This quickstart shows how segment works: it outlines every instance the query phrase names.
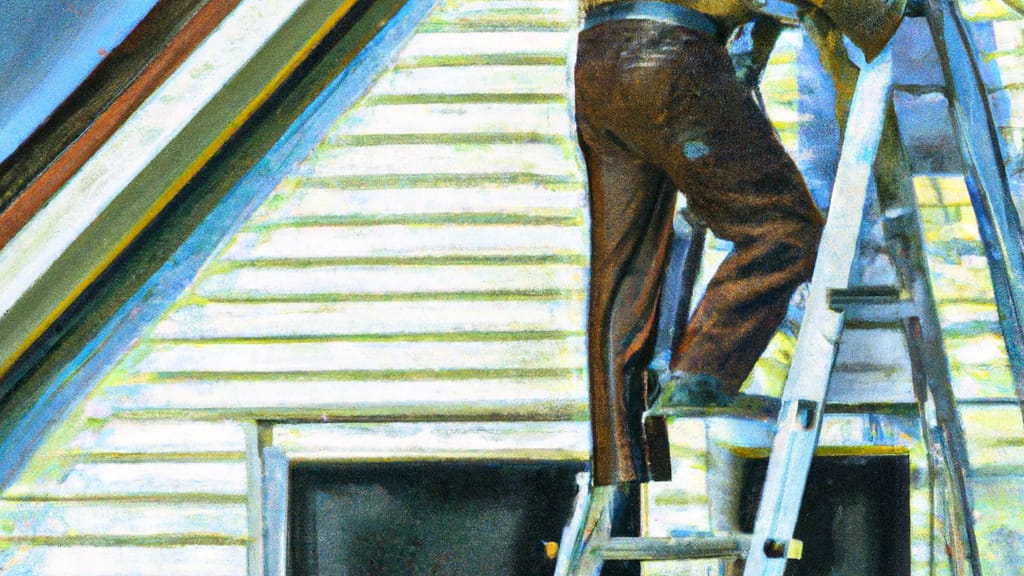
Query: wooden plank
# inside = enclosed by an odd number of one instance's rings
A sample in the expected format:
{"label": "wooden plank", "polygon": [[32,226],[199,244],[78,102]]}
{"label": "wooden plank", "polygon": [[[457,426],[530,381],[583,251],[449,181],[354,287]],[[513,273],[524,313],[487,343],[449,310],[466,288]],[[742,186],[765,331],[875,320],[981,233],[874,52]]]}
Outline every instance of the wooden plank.
{"label": "wooden plank", "polygon": [[158,2],[118,47],[114,49],[82,83],[19,148],[0,165],[0,248],[10,239],[96,151],[106,140],[181,63],[191,52],[238,4],[237,0],[218,2],[190,0],[183,2]]}
{"label": "wooden plank", "polygon": [[112,420],[98,430],[84,430],[68,445],[69,449],[86,453],[98,453],[115,456],[137,454],[145,455],[176,454],[200,455],[204,453],[243,455],[245,450],[245,440],[242,425],[236,422],[154,421],[141,422]]}
{"label": "wooden plank", "polygon": [[933,258],[929,258],[928,263],[932,273],[933,286],[936,300],[943,303],[950,302],[966,302],[977,303],[994,301],[993,290],[987,264],[983,256],[974,258],[962,258],[960,263],[952,264]]}
{"label": "wooden plank", "polygon": [[963,324],[989,324],[998,322],[998,311],[994,301],[984,303],[945,303],[938,306],[944,329]]}
{"label": "wooden plank", "polygon": [[968,364],[980,364],[1007,363],[1006,352],[1000,333],[982,334],[962,337],[954,339],[947,339],[947,347],[951,363]]}
{"label": "wooden plank", "polygon": [[571,116],[565,103],[506,103],[502,102],[464,103],[442,103],[382,104],[359,107],[341,118],[332,136],[404,134],[435,134],[441,132],[448,134],[515,133],[528,133],[572,136]]}
{"label": "wooden plank", "polygon": [[247,483],[245,462],[222,463],[218,462],[203,463],[189,462],[133,462],[129,463],[89,463],[74,465],[58,483],[16,484],[3,493],[6,498],[17,499],[78,499],[143,498],[177,496],[213,498],[241,497],[247,493]]}
{"label": "wooden plank", "polygon": [[158,343],[144,347],[136,361],[126,368],[131,372],[182,373],[244,373],[323,372],[353,370],[368,371],[536,369],[580,369],[584,363],[584,344],[581,336],[555,339],[481,342],[434,342],[430,341],[386,342],[337,341],[275,342]]}
{"label": "wooden plank", "polygon": [[[21,292],[17,287],[41,274],[39,260],[52,261],[92,222],[164,146],[180,132],[194,115],[203,107],[285,19],[299,6],[301,2],[281,0],[274,8],[255,2],[246,4],[230,16],[224,26],[230,37],[216,37],[195,52],[124,126],[107,142],[82,171],[70,180],[61,194],[49,203],[26,229],[43,231],[19,235],[10,245],[11,249],[0,252],[0,268],[13,286],[4,292],[14,298]],[[0,298],[0,310],[6,311],[11,305],[6,298]],[[65,216],[74,212],[78,217],[71,223]],[[252,34],[252,29],[264,30],[262,34]]]}
{"label": "wooden plank", "polygon": [[431,15],[423,28],[429,30],[461,31],[468,30],[506,30],[527,31],[537,29],[555,29],[569,31],[578,24],[578,10],[576,4],[562,1],[538,0],[473,0],[464,2],[453,3]]}
{"label": "wooden plank", "polygon": [[285,452],[291,461],[312,461],[449,460],[585,460],[589,458],[589,425],[585,422],[516,422],[512,423],[471,422],[463,423],[323,424],[303,424],[274,426],[273,446]]}
{"label": "wooden plank", "polygon": [[20,545],[0,550],[0,566],[4,566],[7,576],[125,576],[246,576],[246,548],[242,546],[173,546],[169,547],[95,546],[42,546]]}
{"label": "wooden plank", "polygon": [[347,5],[311,0],[304,2],[269,0],[243,3],[228,16],[211,37],[198,48],[104,146],[24,228],[0,252],[0,276],[5,277],[5,288],[0,298],[0,372],[7,370],[13,363],[108,266],[162,209],[180,192],[188,177],[205,166],[216,150],[266,101],[345,11]]}
{"label": "wooden plank", "polygon": [[1011,402],[995,405],[988,405],[966,404],[961,407],[961,417],[966,436],[972,441],[994,444],[1024,445],[1024,430],[1019,414],[1019,409]]}
{"label": "wooden plank", "polygon": [[587,398],[586,383],[581,373],[560,378],[546,377],[500,378],[479,377],[457,380],[423,379],[314,380],[306,378],[285,380],[255,379],[227,380],[207,379],[191,379],[181,382],[159,382],[106,387],[86,404],[85,413],[92,417],[125,416],[176,413],[195,419],[205,418],[216,419],[228,417],[261,419],[318,418],[438,419],[442,417],[457,418],[549,419],[558,416],[575,419],[585,417]]}
{"label": "wooden plank", "polygon": [[75,499],[161,497],[176,495],[201,495],[205,497],[237,497],[246,495],[246,467],[244,462],[140,462],[108,463],[76,463],[58,483],[16,484],[3,493],[5,497],[13,499]]}
{"label": "wooden plank", "polygon": [[22,502],[0,501],[0,542],[28,541],[38,543],[64,538],[66,544],[71,541],[117,539],[135,537],[153,540],[160,537],[178,541],[199,538],[241,541],[248,538],[246,508],[246,504],[153,503],[67,502]]}
{"label": "wooden plank", "polygon": [[374,146],[353,146],[328,149],[322,147],[303,163],[303,174],[315,177],[331,177],[389,175],[445,174],[476,175],[499,174],[525,174],[541,176],[583,178],[576,157],[567,144],[485,144],[473,145],[432,143],[428,144],[385,144]]}
{"label": "wooden plank", "polygon": [[430,225],[412,226],[392,225],[364,226],[312,226],[277,228],[258,232],[243,232],[235,235],[230,246],[221,257],[222,261],[289,260],[428,257],[465,256],[536,256],[585,254],[587,248],[585,232],[576,226],[525,225],[521,226],[493,225]]}
{"label": "wooden plank", "polygon": [[386,302],[264,303],[214,303],[202,305],[190,305],[175,309],[158,323],[150,335],[150,339],[181,339],[270,338],[414,333],[574,331],[583,333],[583,303],[560,300],[534,301],[449,301]]}
{"label": "wooden plank", "polygon": [[577,264],[510,265],[371,266],[367,265],[241,268],[208,275],[202,279],[195,290],[199,295],[208,298],[258,299],[262,298],[346,295],[351,297],[392,295],[398,298],[421,293],[485,293],[579,291],[585,290],[585,269]]}
{"label": "wooden plank", "polygon": [[437,188],[352,190],[312,187],[276,194],[249,220],[249,225],[279,225],[297,221],[314,222],[328,220],[379,221],[391,218],[444,217],[452,222],[471,214],[540,217],[582,218],[582,209],[585,205],[585,196],[582,190],[552,190],[540,185],[492,186],[475,188]]}
{"label": "wooden plank", "polygon": [[381,79],[369,92],[368,97],[428,95],[494,95],[517,94],[544,95],[565,95],[568,91],[568,74],[566,66],[532,65],[505,65],[501,66],[426,67],[396,70]]}
{"label": "wooden plank", "polygon": [[519,31],[513,32],[497,31],[495,32],[469,32],[447,33],[422,32],[413,37],[403,50],[397,62],[398,66],[424,58],[454,55],[465,56],[474,55],[555,54],[566,57],[573,39],[570,34],[560,31]]}

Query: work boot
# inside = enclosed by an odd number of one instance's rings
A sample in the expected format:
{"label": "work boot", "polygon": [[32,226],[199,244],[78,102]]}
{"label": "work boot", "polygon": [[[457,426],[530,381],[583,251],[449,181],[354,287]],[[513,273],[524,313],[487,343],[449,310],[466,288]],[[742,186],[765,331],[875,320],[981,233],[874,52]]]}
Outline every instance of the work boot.
{"label": "work boot", "polygon": [[705,374],[693,374],[680,371],[675,371],[662,381],[660,389],[645,416],[723,416],[743,418],[772,419],[777,415],[781,403],[779,399],[774,397],[742,393],[732,396],[725,393],[723,384],[718,378]]}

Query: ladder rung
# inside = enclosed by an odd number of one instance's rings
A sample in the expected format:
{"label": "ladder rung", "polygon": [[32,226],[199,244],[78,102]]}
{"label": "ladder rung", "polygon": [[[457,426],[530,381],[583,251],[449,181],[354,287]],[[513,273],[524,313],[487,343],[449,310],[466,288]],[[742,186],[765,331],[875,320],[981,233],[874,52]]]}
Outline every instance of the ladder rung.
{"label": "ladder rung", "polygon": [[856,286],[844,289],[832,288],[827,291],[828,304],[831,309],[837,311],[844,311],[848,308],[856,306],[890,305],[900,303],[900,292],[897,287],[885,285],[868,285],[866,286]]}
{"label": "ladder rung", "polygon": [[900,292],[896,287],[888,286],[858,286],[846,289],[829,289],[828,294],[829,307],[834,311],[845,313],[847,321],[881,324],[892,323],[917,314],[913,303],[900,298]]}
{"label": "ladder rung", "polygon": [[594,552],[607,560],[685,560],[727,558],[745,558],[750,548],[750,536],[744,533],[721,537],[710,536],[702,537],[614,537],[601,544],[595,544]]}

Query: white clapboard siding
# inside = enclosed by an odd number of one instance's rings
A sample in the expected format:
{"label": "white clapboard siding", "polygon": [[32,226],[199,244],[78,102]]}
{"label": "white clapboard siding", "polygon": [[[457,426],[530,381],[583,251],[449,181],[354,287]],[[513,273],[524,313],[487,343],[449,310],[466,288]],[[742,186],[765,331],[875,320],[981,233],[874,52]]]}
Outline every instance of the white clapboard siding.
{"label": "white clapboard siding", "polygon": [[247,468],[244,462],[136,462],[114,463],[82,463],[74,465],[61,480],[53,482],[42,482],[36,485],[16,484],[5,493],[5,497],[19,499],[98,499],[109,498],[124,499],[179,496],[221,499],[244,498],[247,491]]}
{"label": "white clapboard siding", "polygon": [[147,347],[130,370],[136,372],[173,373],[248,373],[358,371],[475,370],[514,369],[579,369],[583,367],[583,339],[578,336],[558,339],[448,342],[424,341],[335,341],[261,342],[155,343]]}
{"label": "white clapboard siding", "polygon": [[987,23],[993,21],[1017,19],[1019,16],[1007,4],[1000,0],[958,0],[959,5],[965,18],[969,21]]}
{"label": "white clapboard siding", "polygon": [[434,265],[324,266],[237,268],[201,278],[195,292],[205,298],[258,299],[262,297],[291,296],[298,299],[331,295],[348,297],[395,296],[426,293],[486,293],[576,291],[585,290],[585,270],[582,266],[565,264],[531,265],[502,264],[498,265]]}
{"label": "white clapboard siding", "polygon": [[536,134],[570,136],[571,120],[564,102],[516,103],[496,102],[438,103],[378,104],[361,108],[342,118],[338,132],[340,137],[388,135],[431,134],[461,135],[466,134]]}
{"label": "white clapboard siding", "polygon": [[474,460],[586,460],[590,449],[589,426],[584,422],[518,422],[512,423],[484,422],[480,423],[397,423],[375,424],[305,424],[276,426],[274,430],[273,445],[288,454],[290,460],[336,460],[345,461],[402,459],[409,460],[465,459]]}
{"label": "white clapboard siding", "polygon": [[74,502],[24,502],[0,501],[0,544],[15,542],[46,542],[64,538],[70,540],[108,542],[135,537],[153,541],[163,538],[170,540],[202,539],[241,543],[248,538],[247,509],[245,503],[148,503]]}
{"label": "white clapboard siding", "polygon": [[281,205],[255,215],[250,223],[266,226],[280,225],[296,221],[313,221],[329,219],[347,219],[369,221],[373,219],[443,217],[456,221],[472,215],[494,215],[542,218],[560,217],[567,219],[580,219],[586,206],[582,192],[547,189],[541,186],[515,186],[503,187],[492,186],[479,188],[394,189],[350,190],[322,187],[311,187],[280,196]]}
{"label": "white clapboard siding", "polygon": [[568,73],[566,66],[539,65],[492,65],[486,66],[438,67],[421,67],[396,70],[384,78],[369,91],[369,98],[434,95],[447,96],[476,96],[482,99],[488,96],[516,94],[521,95],[545,95],[561,98],[566,98],[564,87],[567,81]]}
{"label": "white clapboard siding", "polygon": [[245,545],[226,546],[188,545],[162,547],[116,546],[48,546],[17,545],[7,548],[0,548],[0,567],[4,567],[4,576],[246,576],[247,552]]}
{"label": "white clapboard siding", "polygon": [[994,43],[1000,52],[1007,52],[1019,49],[1024,48],[1024,35],[1022,32],[1024,25],[1019,19],[1008,19],[1010,20],[994,21],[990,23]]}
{"label": "white clapboard siding", "polygon": [[577,3],[554,0],[472,0],[456,4],[436,12],[429,16],[424,26],[427,30],[461,31],[486,30],[510,30],[525,31],[537,29],[549,29],[568,30],[578,24],[578,14]]}
{"label": "white clapboard siding", "polygon": [[137,454],[162,455],[166,454],[189,455],[196,457],[211,454],[221,458],[243,458],[246,446],[243,426],[238,422],[225,421],[221,422],[173,421],[158,420],[142,422],[112,420],[105,423],[100,429],[83,431],[70,445],[71,449],[85,454],[96,453],[114,457]]}
{"label": "white clapboard siding", "polygon": [[[6,491],[0,505],[0,572],[21,575],[243,575],[255,550],[244,545],[258,534],[252,455],[265,442],[299,462],[405,459],[566,459],[583,462],[590,456],[583,326],[588,259],[584,178],[569,106],[570,61],[578,8],[565,0],[441,1],[363,100],[341,115],[324,139],[203,267],[194,282],[89,394],[83,405],[36,456],[35,473]],[[649,487],[650,524],[653,530],[708,529],[704,422],[672,422],[673,482]],[[905,355],[898,331],[852,330],[844,339],[837,365],[848,370],[851,391],[881,391],[881,401],[904,400]],[[958,298],[943,319],[950,326],[992,321],[991,288],[977,285],[978,262],[968,257],[946,261],[933,256],[934,268],[953,279],[936,290]],[[769,109],[788,147],[796,144],[796,53],[801,35],[787,31],[774,55],[763,86]],[[965,416],[973,456],[984,480],[1008,473],[1003,461],[1021,458],[1016,428],[994,433],[986,424],[1013,420],[1004,413]],[[950,349],[955,368],[964,364],[1002,370],[1000,360],[968,338]],[[913,492],[914,565],[927,567],[926,498]],[[867,431],[862,418],[827,419],[826,440],[837,445]],[[999,491],[979,492],[986,535],[1014,521],[1001,516]],[[962,240],[965,230],[948,228],[940,240]],[[983,386],[975,376],[957,378],[957,386]],[[997,33],[1019,43],[1007,25]],[[944,181],[927,181],[936,196]],[[686,573],[704,574],[711,562]],[[267,426],[257,440],[255,421]],[[940,209],[951,205],[944,189]]]}
{"label": "white clapboard siding", "polygon": [[384,334],[389,335],[408,333],[582,331],[582,310],[578,303],[562,299],[541,301],[437,301],[398,302],[256,303],[216,303],[184,306],[173,311],[157,325],[150,337],[157,339],[182,339],[271,338]]}
{"label": "white clapboard siding", "polygon": [[984,80],[987,85],[998,89],[1013,86],[1018,86],[1024,83],[1024,53],[1019,49],[1013,52],[998,54],[986,62],[986,65],[982,68]]}
{"label": "white clapboard siding", "polygon": [[470,146],[459,144],[432,143],[428,144],[385,144],[371,146],[325,147],[304,163],[304,168],[313,177],[337,177],[354,176],[440,174],[481,175],[524,174],[570,178],[579,178],[580,170],[568,147],[556,144],[482,144]]}
{"label": "white clapboard siding", "polygon": [[575,226],[438,225],[411,226],[391,225],[369,226],[311,226],[278,228],[257,232],[244,232],[236,235],[231,247],[223,256],[223,260],[286,260],[384,258],[405,258],[451,256],[538,256],[582,254],[586,249],[585,238]]}
{"label": "white clapboard siding", "polygon": [[480,377],[448,380],[413,378],[390,380],[375,379],[351,380],[313,378],[308,375],[288,380],[218,380],[214,378],[184,381],[166,381],[155,377],[152,382],[107,387],[86,405],[85,410],[90,417],[105,418],[113,414],[128,417],[147,417],[154,415],[177,414],[194,419],[236,417],[335,419],[355,418],[436,420],[446,417],[465,419],[501,418],[510,420],[577,419],[585,417],[587,396],[581,374],[569,374],[557,377],[525,376],[519,378],[501,377]]}
{"label": "white clapboard siding", "polygon": [[493,31],[491,32],[454,32],[436,33],[424,32],[417,35],[407,44],[398,63],[399,68],[408,66],[423,58],[443,56],[456,56],[467,59],[477,55],[516,55],[549,54],[566,61],[572,37],[560,31]]}
{"label": "white clapboard siding", "polygon": [[[1024,480],[1024,425],[1021,420],[1019,407],[1010,403],[999,405],[969,405],[961,407],[961,417],[968,442],[972,471],[977,474],[1007,478],[1016,477],[1018,487]],[[1012,492],[1010,484],[1002,491],[993,488],[987,491],[989,499],[1018,500],[1021,492]]]}

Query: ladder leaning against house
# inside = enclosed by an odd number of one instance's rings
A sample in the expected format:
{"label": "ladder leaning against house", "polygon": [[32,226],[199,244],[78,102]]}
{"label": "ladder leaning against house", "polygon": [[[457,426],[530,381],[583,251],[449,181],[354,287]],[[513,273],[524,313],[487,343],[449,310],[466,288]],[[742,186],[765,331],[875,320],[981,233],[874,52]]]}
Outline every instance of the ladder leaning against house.
{"label": "ladder leaning against house", "polygon": [[[716,558],[746,558],[744,576],[783,575],[788,560],[800,558],[803,544],[792,538],[811,463],[816,450],[837,348],[845,321],[881,322],[899,319],[910,356],[911,379],[931,472],[944,488],[946,548],[953,574],[979,576],[983,573],[974,526],[967,451],[923,248],[922,224],[910,180],[909,159],[899,133],[893,101],[892,57],[888,48],[860,70],[849,113],[857,125],[850,124],[843,141],[832,201],[798,339],[777,416],[764,486],[752,534],[731,534],[700,537],[611,537],[608,504],[592,499],[588,480],[583,479],[574,514],[565,531],[555,571],[556,576],[598,576],[605,560],[686,560]],[[950,114],[963,159],[967,184],[990,265],[996,299],[1016,389],[1024,413],[1024,268],[1020,224],[1008,187],[998,139],[979,69],[976,51],[953,0],[934,0],[914,6],[927,17],[943,70]],[[850,282],[868,191],[875,188],[884,238],[899,281],[899,286],[850,286]],[[688,301],[694,264],[699,262],[700,242],[693,242],[688,255],[682,299]],[[713,416],[740,418],[751,414],[715,414],[668,411],[657,415],[686,417]]]}

